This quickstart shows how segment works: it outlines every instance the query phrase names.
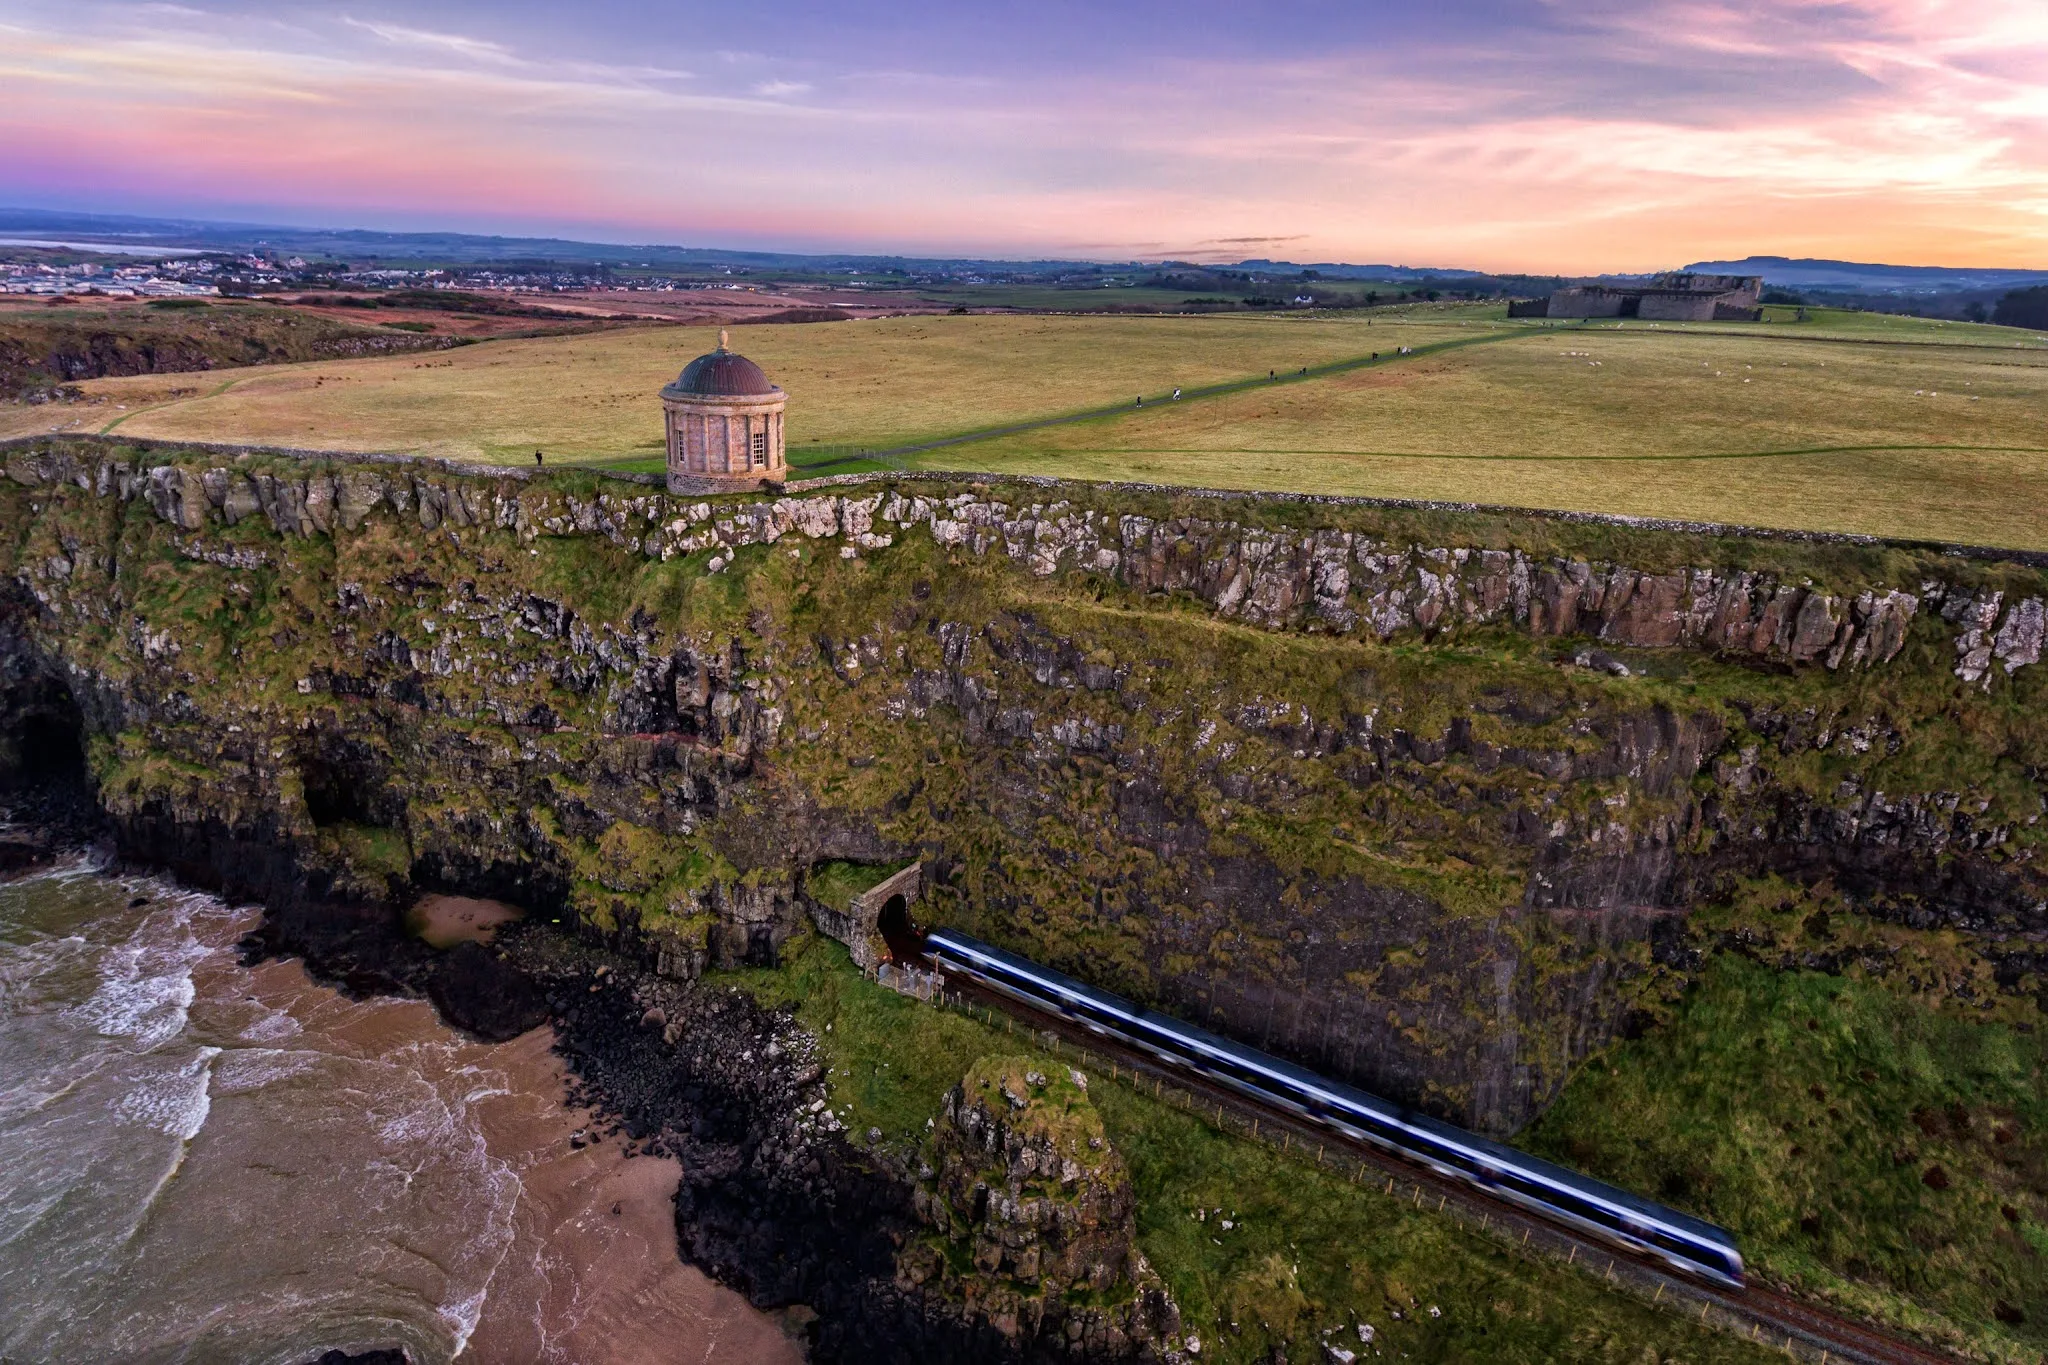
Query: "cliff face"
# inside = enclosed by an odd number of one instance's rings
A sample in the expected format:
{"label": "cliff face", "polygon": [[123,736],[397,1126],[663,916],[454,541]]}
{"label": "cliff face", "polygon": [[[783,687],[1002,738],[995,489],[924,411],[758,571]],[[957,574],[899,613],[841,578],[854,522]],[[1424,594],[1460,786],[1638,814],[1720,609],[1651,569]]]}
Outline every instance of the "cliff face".
{"label": "cliff face", "polygon": [[[469,477],[423,466],[210,459],[81,443],[15,448],[0,493],[0,681],[12,716],[81,742],[100,801],[133,851],[275,903],[401,904],[422,887],[506,894],[681,974],[771,956],[804,919],[803,874],[818,860],[926,861],[926,914],[1242,1037],[1485,1128],[1514,1128],[1689,963],[1687,911],[1762,875],[1832,885],[1878,922],[1953,935],[1995,968],[2048,923],[2048,880],[2041,873],[2043,573],[2024,564],[1883,545],[1754,540],[1555,520],[1068,486],[901,480],[777,497],[692,501],[589,478]],[[40,740],[13,761],[63,754]]]}

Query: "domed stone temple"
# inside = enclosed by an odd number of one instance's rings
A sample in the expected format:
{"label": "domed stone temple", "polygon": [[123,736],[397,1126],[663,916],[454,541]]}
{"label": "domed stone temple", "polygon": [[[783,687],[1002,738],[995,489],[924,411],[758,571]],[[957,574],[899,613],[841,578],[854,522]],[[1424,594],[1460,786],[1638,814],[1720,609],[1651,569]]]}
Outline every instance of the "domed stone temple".
{"label": "domed stone temple", "polygon": [[773,384],[757,364],[728,349],[726,332],[721,330],[719,348],[692,361],[673,383],[660,390],[665,413],[668,488],[677,493],[693,493],[757,487],[764,481],[782,481],[787,475],[784,440],[785,391]]}

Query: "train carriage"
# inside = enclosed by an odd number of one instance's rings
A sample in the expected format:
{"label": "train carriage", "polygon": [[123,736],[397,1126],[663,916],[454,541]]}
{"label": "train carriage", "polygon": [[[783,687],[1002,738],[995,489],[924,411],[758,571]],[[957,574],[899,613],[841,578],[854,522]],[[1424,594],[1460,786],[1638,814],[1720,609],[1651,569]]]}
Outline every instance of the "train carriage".
{"label": "train carriage", "polygon": [[1493,1196],[1722,1285],[1743,1286],[1742,1260],[1731,1236],[1718,1227],[1398,1105],[1104,991],[956,931],[936,930],[925,937],[925,950],[941,967],[1040,1011],[1048,1011],[1248,1096],[1480,1188]]}

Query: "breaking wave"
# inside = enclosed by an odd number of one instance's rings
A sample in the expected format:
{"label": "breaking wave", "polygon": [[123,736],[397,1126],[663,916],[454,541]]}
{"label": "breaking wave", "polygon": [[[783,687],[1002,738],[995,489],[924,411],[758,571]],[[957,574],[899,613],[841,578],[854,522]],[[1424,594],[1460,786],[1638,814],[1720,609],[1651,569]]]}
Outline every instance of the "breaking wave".
{"label": "breaking wave", "polygon": [[0,1315],[0,1359],[225,1359],[291,1365],[338,1343],[403,1345],[415,1362],[448,1362],[467,1348],[515,1242],[523,1185],[512,1163],[489,1150],[479,1103],[509,1093],[512,1084],[416,1005],[347,1001],[283,969],[244,970],[233,951],[255,914],[151,879],[109,877],[82,859],[0,887],[0,1301],[27,1307]]}
{"label": "breaking wave", "polygon": [[184,1031],[195,996],[193,970],[218,948],[202,943],[194,930],[194,911],[218,903],[202,897],[181,895],[149,913],[128,938],[104,952],[99,968],[100,984],[90,998],[77,1007],[79,1015],[106,1037],[128,1039],[135,1051],[151,1051]]}
{"label": "breaking wave", "polygon": [[113,1108],[121,1117],[147,1126],[187,1144],[200,1132],[210,1112],[213,1062],[223,1051],[217,1047],[205,1046],[174,1071],[150,1077],[122,1095]]}

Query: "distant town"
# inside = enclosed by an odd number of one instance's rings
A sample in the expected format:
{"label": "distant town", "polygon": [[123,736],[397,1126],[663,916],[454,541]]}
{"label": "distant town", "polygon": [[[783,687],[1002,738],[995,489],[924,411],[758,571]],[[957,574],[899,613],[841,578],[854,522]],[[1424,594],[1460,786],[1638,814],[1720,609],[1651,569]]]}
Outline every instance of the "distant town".
{"label": "distant town", "polygon": [[[388,290],[392,289],[483,290],[522,293],[671,293],[697,291],[749,292],[760,289],[766,278],[743,266],[690,271],[691,278],[670,271],[597,263],[584,268],[550,261],[526,266],[469,267],[401,266],[261,254],[196,254],[143,262],[45,259],[78,252],[57,250],[57,244],[0,244],[0,293],[15,295],[126,297],[248,296],[288,289]],[[1006,272],[976,266],[923,269],[839,267],[810,271],[838,289],[875,291],[1019,283],[1064,289],[1128,287],[1146,282],[1143,269],[1110,270],[1093,266],[1050,274],[1038,267]],[[774,279],[792,272],[774,271]]]}
{"label": "distant town", "polygon": [[22,261],[0,262],[0,293],[15,295],[99,295],[111,297],[168,297],[217,295],[221,292],[216,279],[220,265],[208,259],[140,265],[109,266],[94,262],[67,264]]}
{"label": "distant town", "polygon": [[2041,327],[2048,271],[1906,267],[1765,257],[1698,263],[1664,275],[1543,276],[1438,267],[1273,260],[1109,262],[794,254],[532,238],[236,226],[0,208],[0,295],[89,298],[278,297],[290,290],[308,304],[408,295],[425,308],[428,290],[474,295],[558,295],[544,306],[621,319],[829,306],[854,316],[911,311],[1158,312],[1371,308],[1390,304],[1503,300],[1524,316],[1636,315],[1639,307],[1752,318],[1761,305],[1814,305]]}
{"label": "distant town", "polygon": [[[247,255],[176,259],[143,264],[104,264],[97,262],[0,261],[0,291],[8,294],[125,297],[166,297],[252,294],[281,288],[406,289],[492,290],[522,292],[579,292],[603,289],[636,292],[718,289],[742,291],[753,287],[744,282],[690,281],[661,276],[630,276],[611,269],[465,270],[355,266],[332,262],[310,263],[299,257],[278,259]],[[912,281],[889,280],[891,287]],[[861,288],[857,280],[841,287]]]}

